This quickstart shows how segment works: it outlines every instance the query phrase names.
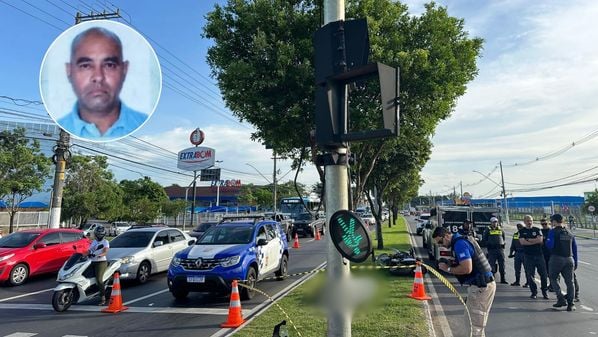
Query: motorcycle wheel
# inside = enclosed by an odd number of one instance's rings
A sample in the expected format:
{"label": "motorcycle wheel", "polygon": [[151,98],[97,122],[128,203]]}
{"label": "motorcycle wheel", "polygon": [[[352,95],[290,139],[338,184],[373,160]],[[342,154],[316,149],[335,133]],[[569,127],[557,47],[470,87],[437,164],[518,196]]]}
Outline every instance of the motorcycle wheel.
{"label": "motorcycle wheel", "polygon": [[52,305],[55,311],[60,312],[66,311],[69,307],[73,304],[75,296],[75,291],[72,289],[65,289],[58,291],[54,292],[52,299]]}

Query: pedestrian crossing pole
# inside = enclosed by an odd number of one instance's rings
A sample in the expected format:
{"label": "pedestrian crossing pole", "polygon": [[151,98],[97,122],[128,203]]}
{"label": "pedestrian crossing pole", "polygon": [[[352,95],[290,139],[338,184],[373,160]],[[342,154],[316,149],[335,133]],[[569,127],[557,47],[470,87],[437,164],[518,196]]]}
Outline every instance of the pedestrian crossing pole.
{"label": "pedestrian crossing pole", "polygon": [[[66,165],[70,157],[70,135],[62,129],[60,129],[60,133],[54,151],[53,160],[55,164],[55,171],[52,195],[49,228],[60,228],[61,209],[66,169]],[[84,21],[119,18],[121,17],[118,8],[115,12],[109,13],[105,11],[101,13],[96,13],[92,12],[88,15],[83,15],[77,11],[75,18],[75,24],[78,24]]]}

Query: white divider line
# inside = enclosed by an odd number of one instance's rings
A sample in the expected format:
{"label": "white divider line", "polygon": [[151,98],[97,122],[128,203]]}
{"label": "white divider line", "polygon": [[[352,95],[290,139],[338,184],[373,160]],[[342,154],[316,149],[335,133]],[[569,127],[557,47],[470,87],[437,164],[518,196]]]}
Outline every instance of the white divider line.
{"label": "white divider line", "polygon": [[51,291],[54,289],[52,288],[48,288],[50,289],[41,290],[36,292],[28,293],[11,297],[3,299],[0,299],[0,303],[2,302],[6,302],[11,300],[20,298],[37,294],[45,292]]}
{"label": "white divider line", "polygon": [[[451,332],[450,327],[443,312],[438,300],[438,295],[435,290],[433,283],[429,275],[426,273],[425,277],[427,281],[430,286],[430,293],[433,294],[432,299],[434,306],[435,312],[439,314],[438,317],[439,323],[443,332],[445,337],[453,337]],[[437,337],[436,331],[434,327],[432,316],[430,308],[428,301],[422,301],[424,306],[428,328],[431,337]],[[414,253],[416,250],[417,244],[412,234],[410,226],[406,218],[404,218],[412,247],[414,247]]]}
{"label": "white divider line", "polygon": [[[189,308],[167,307],[130,307],[124,312],[141,313],[175,314],[188,314],[221,315],[228,315],[228,309],[202,308]],[[50,311],[53,310],[52,305],[48,304],[0,304],[0,309],[41,310],[46,310]],[[74,311],[99,312],[105,307],[100,307],[88,305],[75,305],[68,309]],[[246,315],[250,314],[250,310],[243,310],[243,314]]]}
{"label": "white divider line", "polygon": [[4,336],[5,337],[31,337],[39,334],[37,333],[31,333],[21,332],[17,332],[12,334]]}
{"label": "white divider line", "polygon": [[151,297],[156,296],[158,295],[169,291],[167,287],[166,289],[161,290],[147,295],[139,298],[128,301],[123,303],[125,306],[130,304],[133,303],[144,300]]}

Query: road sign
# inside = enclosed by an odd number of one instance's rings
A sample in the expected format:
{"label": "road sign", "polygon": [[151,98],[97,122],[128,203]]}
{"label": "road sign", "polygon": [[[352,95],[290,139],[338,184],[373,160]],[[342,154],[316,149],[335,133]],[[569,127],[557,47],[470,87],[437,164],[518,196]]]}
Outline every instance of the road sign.
{"label": "road sign", "polygon": [[218,169],[203,169],[201,170],[201,174],[200,181],[219,181],[220,179],[220,175],[221,173],[220,168],[216,168]]}
{"label": "road sign", "polygon": [[371,242],[368,231],[361,218],[351,211],[345,210],[339,210],[333,214],[330,220],[329,229],[330,236],[333,243],[341,255],[350,261],[358,263],[365,261],[371,252]]}
{"label": "road sign", "polygon": [[191,144],[196,145],[196,146],[202,144],[205,138],[205,133],[201,130],[198,128],[197,127],[190,135],[190,140]]}
{"label": "road sign", "polygon": [[589,212],[593,212],[595,211],[595,207],[593,205],[589,205],[591,206],[588,206],[588,210]]}

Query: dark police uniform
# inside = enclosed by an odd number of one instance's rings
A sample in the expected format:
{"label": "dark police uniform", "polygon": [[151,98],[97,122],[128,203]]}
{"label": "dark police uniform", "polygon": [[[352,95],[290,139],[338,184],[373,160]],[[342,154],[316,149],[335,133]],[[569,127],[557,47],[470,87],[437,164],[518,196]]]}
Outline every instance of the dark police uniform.
{"label": "dark police uniform", "polygon": [[[469,285],[466,305],[471,317],[472,336],[485,337],[485,328],[496,290],[496,284],[492,275],[492,271],[487,259],[480,247],[473,237],[469,236],[463,236],[456,233],[452,235],[451,246],[455,258],[458,263],[468,259],[472,259],[472,273],[465,275],[455,275],[461,284],[465,284]],[[466,312],[464,316],[465,323],[459,327],[461,328],[468,327],[470,322]],[[464,333],[459,335],[466,335]]]}
{"label": "dark police uniform", "polygon": [[519,241],[519,232],[514,232],[510,248],[510,252],[509,257],[514,257],[515,282],[510,285],[516,286],[520,285],[521,268],[524,262],[524,250],[523,246]]}
{"label": "dark police uniform", "polygon": [[504,254],[505,242],[505,234],[503,230],[499,227],[494,228],[488,227],[485,231],[483,235],[482,241],[484,245],[488,250],[488,261],[492,269],[492,273],[496,273],[496,264],[498,261],[498,268],[500,273],[501,283],[507,283],[505,279],[505,258]]}
{"label": "dark police uniform", "polygon": [[[537,269],[541,282],[541,289],[545,298],[547,298],[547,275],[545,262],[542,249],[542,243],[531,245],[524,245],[524,266],[526,274],[526,278],[533,298],[537,295],[537,286],[534,280],[535,271]],[[540,228],[534,227],[529,228],[525,227],[518,232],[521,240],[538,238],[537,237],[542,235]]]}
{"label": "dark police uniform", "polygon": [[[551,229],[549,226],[547,226],[542,228],[541,227],[541,231],[543,236],[543,244],[542,249],[546,267],[547,275],[551,274],[550,273],[549,265],[549,261],[551,253],[549,249],[547,248],[546,244],[546,240]],[[549,289],[552,288],[552,282],[549,277]]]}
{"label": "dark police uniform", "polygon": [[[558,299],[557,303],[554,307],[559,307],[567,305],[567,310],[571,310],[573,306],[574,294],[574,281],[573,272],[577,267],[577,246],[573,234],[568,230],[561,226],[557,226],[550,231],[545,245],[550,249],[551,254],[550,261],[550,279]],[[559,274],[562,276],[567,288],[566,303],[565,298],[561,292],[560,286],[557,280]]]}

